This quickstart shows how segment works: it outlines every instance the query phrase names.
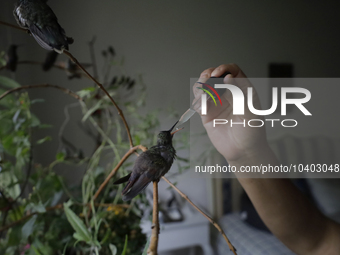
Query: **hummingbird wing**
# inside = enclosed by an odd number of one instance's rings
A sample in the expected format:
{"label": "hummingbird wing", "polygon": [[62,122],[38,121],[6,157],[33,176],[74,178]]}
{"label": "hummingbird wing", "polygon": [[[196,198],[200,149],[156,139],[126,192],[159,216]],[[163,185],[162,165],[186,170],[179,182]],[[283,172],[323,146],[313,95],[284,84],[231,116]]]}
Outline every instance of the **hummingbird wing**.
{"label": "hummingbird wing", "polygon": [[125,187],[122,192],[123,197],[121,198],[125,201],[132,199],[145,189],[151,182],[156,180],[161,177],[162,170],[166,167],[167,163],[163,157],[159,154],[153,153],[149,150],[140,155],[136,160],[133,171],[128,181],[128,183]]}
{"label": "hummingbird wing", "polygon": [[48,27],[39,28],[36,24],[32,24],[29,29],[31,33],[40,46],[47,50],[54,50],[59,53],[61,53],[64,49],[68,50],[68,42],[64,31],[59,25],[58,23],[56,27]]}

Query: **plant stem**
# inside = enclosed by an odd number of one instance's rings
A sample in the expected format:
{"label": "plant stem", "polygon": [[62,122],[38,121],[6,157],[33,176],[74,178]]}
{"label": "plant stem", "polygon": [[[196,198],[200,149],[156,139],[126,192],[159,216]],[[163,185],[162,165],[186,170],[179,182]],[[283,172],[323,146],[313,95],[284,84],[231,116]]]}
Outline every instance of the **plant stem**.
{"label": "plant stem", "polygon": [[133,147],[127,152],[116,166],[111,172],[100,186],[99,188],[93,197],[93,201],[95,201],[101,192],[107,184],[112,177],[114,176],[117,171],[121,166],[128,158],[130,155],[134,153],[137,149],[141,149],[142,151],[146,151],[147,149],[147,148],[141,145],[140,145]]}
{"label": "plant stem", "polygon": [[[116,108],[123,121],[124,124],[127,131],[128,136],[130,144],[130,148],[134,147],[133,146],[133,143],[129,127],[126,120],[124,115],[122,111],[116,103],[108,92],[103,86],[102,84],[97,81],[94,77],[87,72],[87,71],[72,54],[68,51],[64,50],[63,53],[69,57],[83,72],[94,82],[102,89],[109,98]],[[29,30],[25,29],[20,27],[6,22],[0,21],[0,24],[4,25],[21,30],[29,33]]]}
{"label": "plant stem", "polygon": [[58,89],[71,96],[75,98],[80,101],[82,101],[84,100],[80,97],[74,92],[70,90],[63,87],[57,85],[45,84],[38,84],[36,85],[28,85],[15,88],[7,91],[1,95],[0,96],[0,100],[2,99],[9,94],[10,94],[17,91],[29,89],[34,88],[44,88],[48,87]]}
{"label": "plant stem", "polygon": [[72,54],[68,51],[64,51],[64,54],[68,56],[81,70],[94,82],[102,89],[109,98],[116,108],[118,112],[118,113],[121,117],[126,129],[128,135],[130,146],[131,149],[133,147],[133,143],[129,127],[126,120],[124,115],[122,111],[111,96],[108,92],[103,86],[102,84],[97,81],[94,77],[87,72],[87,71]]}
{"label": "plant stem", "polygon": [[29,33],[29,30],[18,26],[14,25],[13,24],[2,21],[0,21],[0,24],[14,28],[25,32]]}
{"label": "plant stem", "polygon": [[185,199],[199,212],[206,218],[207,218],[214,227],[219,231],[226,241],[228,245],[230,250],[235,254],[233,255],[237,255],[236,250],[237,249],[233,246],[228,238],[221,227],[210,217],[206,214],[199,208],[189,199],[187,195],[186,195],[181,191],[165,177],[163,176],[162,178],[174,189]]}
{"label": "plant stem", "polygon": [[156,255],[159,253],[157,252],[158,246],[159,226],[159,218],[158,199],[158,181],[153,181],[153,217],[152,232],[150,240],[150,244],[147,253],[149,255]]}

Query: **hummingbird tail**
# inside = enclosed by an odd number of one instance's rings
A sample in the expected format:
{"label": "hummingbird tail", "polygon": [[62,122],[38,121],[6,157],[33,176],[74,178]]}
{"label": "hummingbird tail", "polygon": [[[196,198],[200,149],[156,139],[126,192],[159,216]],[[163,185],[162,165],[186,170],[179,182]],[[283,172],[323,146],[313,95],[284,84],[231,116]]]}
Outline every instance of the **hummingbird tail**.
{"label": "hummingbird tail", "polygon": [[146,176],[139,176],[139,178],[134,180],[130,180],[129,182],[123,190],[122,193],[122,200],[125,201],[131,200],[133,198],[143,191],[149,184],[151,182],[150,179],[146,178],[144,177]]}
{"label": "hummingbird tail", "polygon": [[64,36],[64,31],[58,24],[58,28],[54,28],[46,27],[42,29],[38,28],[37,26],[33,24],[29,28],[30,31],[33,36],[40,46],[47,50],[54,50],[60,54],[61,54],[64,49],[68,50],[68,41],[65,35]]}
{"label": "hummingbird tail", "polygon": [[131,175],[131,173],[129,173],[129,174],[119,179],[113,183],[114,185],[124,183],[128,181]]}

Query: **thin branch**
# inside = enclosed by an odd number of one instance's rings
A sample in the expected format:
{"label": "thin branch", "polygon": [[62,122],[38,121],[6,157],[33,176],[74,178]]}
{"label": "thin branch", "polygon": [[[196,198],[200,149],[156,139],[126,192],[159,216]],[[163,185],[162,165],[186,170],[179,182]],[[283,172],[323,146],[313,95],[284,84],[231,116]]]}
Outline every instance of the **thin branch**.
{"label": "thin branch", "polygon": [[30,33],[28,29],[23,28],[16,25],[13,25],[13,24],[2,21],[0,21],[0,24],[14,28],[25,32]]}
{"label": "thin branch", "polygon": [[63,87],[57,85],[45,84],[38,84],[36,85],[30,85],[18,87],[7,91],[1,95],[0,96],[0,100],[7,96],[7,95],[17,91],[29,89],[34,88],[44,88],[49,87],[53,88],[58,89],[71,96],[80,101],[83,101],[83,99],[74,92],[70,90]]}
{"label": "thin branch", "polygon": [[94,77],[87,72],[87,71],[79,62],[70,52],[66,51],[64,51],[64,54],[68,56],[77,66],[83,70],[83,72],[87,74],[87,76],[101,88],[109,98],[116,108],[118,112],[118,113],[121,117],[125,126],[128,135],[130,146],[131,149],[133,147],[133,143],[129,127],[126,120],[124,115],[122,111],[111,96],[108,92],[103,86],[102,84],[97,81]]}
{"label": "thin branch", "polygon": [[[70,52],[65,50],[65,51],[62,52],[69,57],[83,72],[94,82],[102,89],[109,98],[116,108],[123,121],[124,124],[127,131],[128,136],[131,149],[133,146],[133,141],[131,135],[130,130],[124,115],[122,111],[116,103],[111,96],[103,86],[102,84],[97,81],[94,77],[87,72],[87,71],[79,62]],[[0,25],[1,24],[15,28],[29,33],[29,30],[25,29],[20,27],[6,22],[0,21]]]}
{"label": "thin branch", "polygon": [[153,217],[152,232],[150,240],[150,244],[147,253],[149,255],[156,255],[158,254],[157,249],[158,251],[158,246],[159,226],[159,218],[158,199],[158,181],[154,181],[153,184]]}
{"label": "thin branch", "polygon": [[186,195],[182,192],[173,184],[165,177],[163,176],[162,178],[174,189],[185,199],[198,211],[206,218],[210,221],[210,222],[222,235],[226,241],[228,245],[230,250],[235,254],[233,255],[237,255],[236,250],[237,249],[233,246],[228,238],[221,227],[210,217],[206,214],[199,208],[189,199],[187,195]]}
{"label": "thin branch", "polygon": [[134,153],[137,149],[141,149],[142,151],[146,151],[147,149],[147,148],[141,145],[139,145],[134,147],[133,147],[127,152],[116,166],[107,177],[103,183],[102,183],[97,191],[93,197],[94,202],[95,201],[101,192],[107,184],[111,178],[115,175],[117,171],[121,166],[128,158],[130,155]]}

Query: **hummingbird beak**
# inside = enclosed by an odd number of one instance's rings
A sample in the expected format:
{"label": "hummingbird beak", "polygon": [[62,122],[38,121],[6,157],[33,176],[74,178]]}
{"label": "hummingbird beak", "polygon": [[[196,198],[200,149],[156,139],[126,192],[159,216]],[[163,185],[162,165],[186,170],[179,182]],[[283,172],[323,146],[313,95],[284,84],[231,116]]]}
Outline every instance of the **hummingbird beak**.
{"label": "hummingbird beak", "polygon": [[177,120],[176,123],[172,126],[170,130],[167,131],[170,132],[171,132],[177,124],[178,122]]}
{"label": "hummingbird beak", "polygon": [[179,129],[178,129],[170,134],[172,135],[172,136],[179,131],[185,128],[183,127]]}

